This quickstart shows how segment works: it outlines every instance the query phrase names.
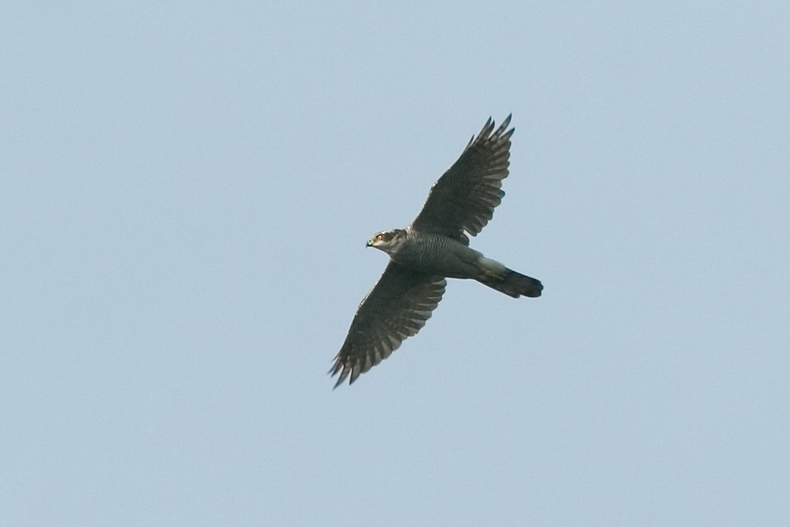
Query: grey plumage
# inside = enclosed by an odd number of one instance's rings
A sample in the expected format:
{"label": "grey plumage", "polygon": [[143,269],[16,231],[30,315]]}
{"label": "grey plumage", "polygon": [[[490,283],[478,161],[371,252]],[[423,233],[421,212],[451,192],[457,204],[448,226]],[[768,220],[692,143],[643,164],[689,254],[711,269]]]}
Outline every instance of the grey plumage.
{"label": "grey plumage", "polygon": [[539,297],[544,286],[537,280],[518,273],[468,247],[470,235],[477,235],[493,216],[493,210],[502,200],[501,181],[508,175],[510,139],[515,129],[506,130],[511,120],[509,115],[496,131],[490,117],[477,137],[473,137],[457,161],[432,187],[421,211],[409,227],[377,233],[367,244],[389,253],[390,261],[376,285],[361,302],[344,343],[337,355],[329,374],[339,376],[335,388],[347,378],[351,384],[360,375],[389,356],[407,338],[415,334],[423,327],[443,295],[447,278],[473,279],[514,298],[521,296]]}

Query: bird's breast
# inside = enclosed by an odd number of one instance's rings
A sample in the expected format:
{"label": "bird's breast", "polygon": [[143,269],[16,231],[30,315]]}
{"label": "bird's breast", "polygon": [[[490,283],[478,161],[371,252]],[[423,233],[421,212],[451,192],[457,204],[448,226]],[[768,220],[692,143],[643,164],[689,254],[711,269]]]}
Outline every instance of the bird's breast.
{"label": "bird's breast", "polygon": [[421,234],[409,237],[391,257],[396,262],[407,267],[430,274],[456,278],[473,278],[477,271],[475,263],[478,257],[478,253],[458,242],[447,237],[436,235]]}

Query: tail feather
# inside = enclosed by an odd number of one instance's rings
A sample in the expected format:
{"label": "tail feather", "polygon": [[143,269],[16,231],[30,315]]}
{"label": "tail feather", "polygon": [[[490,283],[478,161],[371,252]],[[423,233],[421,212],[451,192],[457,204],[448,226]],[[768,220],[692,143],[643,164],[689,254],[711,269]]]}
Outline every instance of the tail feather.
{"label": "tail feather", "polygon": [[495,274],[482,270],[476,280],[485,285],[514,298],[519,298],[521,295],[529,297],[540,297],[543,287],[540,281],[507,268],[505,268],[504,272]]}

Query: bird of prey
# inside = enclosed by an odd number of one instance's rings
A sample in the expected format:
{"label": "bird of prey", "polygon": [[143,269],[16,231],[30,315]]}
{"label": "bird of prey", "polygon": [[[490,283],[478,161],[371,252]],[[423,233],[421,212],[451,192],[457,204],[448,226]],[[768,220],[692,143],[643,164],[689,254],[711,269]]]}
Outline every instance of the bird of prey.
{"label": "bird of prey", "polygon": [[329,372],[333,376],[339,374],[335,388],[349,378],[349,384],[386,358],[407,338],[414,335],[423,327],[443,296],[447,278],[472,279],[512,297],[540,297],[543,287],[540,281],[517,272],[469,247],[469,235],[476,236],[489,221],[504,195],[500,184],[508,175],[511,138],[515,128],[508,129],[511,115],[499,127],[489,118],[477,137],[473,136],[457,161],[434,184],[422,209],[413,222],[404,229],[396,229],[380,232],[367,241],[367,246],[385,251],[391,258],[381,277],[359,306],[347,336]]}

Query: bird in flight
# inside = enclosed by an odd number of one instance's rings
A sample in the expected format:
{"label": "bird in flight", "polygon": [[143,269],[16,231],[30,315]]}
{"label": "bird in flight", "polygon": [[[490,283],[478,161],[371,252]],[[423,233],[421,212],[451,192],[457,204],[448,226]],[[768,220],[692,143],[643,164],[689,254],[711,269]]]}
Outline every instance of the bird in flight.
{"label": "bird in flight", "polygon": [[502,200],[504,193],[501,189],[502,180],[508,176],[511,138],[515,128],[508,129],[511,119],[509,115],[499,127],[489,118],[478,135],[472,138],[457,161],[434,184],[422,209],[413,222],[404,229],[396,229],[380,232],[368,240],[367,245],[385,251],[391,258],[379,280],[358,307],[347,336],[329,372],[332,376],[339,375],[335,388],[349,378],[349,384],[386,358],[407,338],[414,335],[423,327],[443,296],[447,278],[472,279],[512,297],[540,297],[543,286],[539,280],[520,274],[470,248],[468,235],[476,236],[492,218],[494,209]]}

